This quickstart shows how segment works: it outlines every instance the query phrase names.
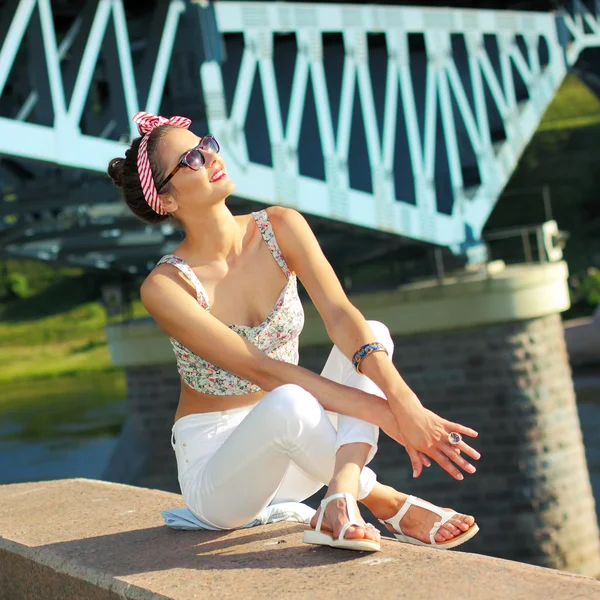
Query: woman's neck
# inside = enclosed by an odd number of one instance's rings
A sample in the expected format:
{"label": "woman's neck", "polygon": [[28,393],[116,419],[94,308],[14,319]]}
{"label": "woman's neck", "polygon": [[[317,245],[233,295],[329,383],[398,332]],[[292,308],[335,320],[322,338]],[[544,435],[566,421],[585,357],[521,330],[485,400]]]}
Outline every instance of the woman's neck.
{"label": "woman's neck", "polygon": [[225,204],[221,204],[212,207],[202,215],[187,220],[185,224],[186,238],[180,247],[196,262],[208,262],[226,260],[233,255],[237,255],[241,253],[245,233],[239,223]]}

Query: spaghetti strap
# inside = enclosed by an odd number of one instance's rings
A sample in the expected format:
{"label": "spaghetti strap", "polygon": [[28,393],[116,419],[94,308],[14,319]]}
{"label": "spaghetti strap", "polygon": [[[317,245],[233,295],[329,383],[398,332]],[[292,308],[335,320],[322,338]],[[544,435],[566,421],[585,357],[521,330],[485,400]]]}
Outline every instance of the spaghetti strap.
{"label": "spaghetti strap", "polygon": [[266,210],[263,210],[251,213],[263,238],[274,258],[288,279],[292,278],[292,273],[288,266],[277,242],[274,231]]}
{"label": "spaghetti strap", "polygon": [[210,312],[210,306],[208,296],[204,287],[197,276],[188,264],[184,260],[177,256],[172,254],[169,254],[162,257],[156,266],[165,263],[173,265],[183,273],[194,287],[198,301],[204,309]]}

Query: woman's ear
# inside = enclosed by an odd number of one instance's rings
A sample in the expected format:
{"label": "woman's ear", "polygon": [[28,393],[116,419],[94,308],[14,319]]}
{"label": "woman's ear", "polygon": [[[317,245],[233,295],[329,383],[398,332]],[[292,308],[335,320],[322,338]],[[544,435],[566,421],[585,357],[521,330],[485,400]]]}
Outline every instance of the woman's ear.
{"label": "woman's ear", "polygon": [[160,206],[166,211],[170,213],[175,212],[178,208],[178,204],[173,195],[169,193],[159,194]]}

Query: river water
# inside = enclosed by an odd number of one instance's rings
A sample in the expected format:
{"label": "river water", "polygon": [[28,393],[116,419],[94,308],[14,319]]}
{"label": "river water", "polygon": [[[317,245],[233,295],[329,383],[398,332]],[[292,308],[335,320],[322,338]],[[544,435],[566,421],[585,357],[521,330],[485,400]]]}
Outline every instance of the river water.
{"label": "river water", "polygon": [[[40,409],[16,410],[0,414],[0,484],[77,477],[100,478],[116,443],[117,436],[126,416],[126,403],[123,398],[99,407],[80,405],[74,417],[72,406],[64,406],[54,398],[52,402]],[[596,501],[596,509],[600,520],[600,367],[573,373],[577,392],[578,406],[590,475]],[[65,411],[68,411],[69,418],[65,420]]]}
{"label": "river water", "polygon": [[[0,484],[79,477],[100,479],[115,445],[118,435],[126,417],[127,406],[124,398],[118,398],[113,402],[103,404],[100,408],[82,405],[78,407],[76,418],[73,418],[72,401],[68,400],[63,404],[54,398],[43,409],[37,408],[4,412],[0,416]],[[67,412],[70,419],[64,419]]]}

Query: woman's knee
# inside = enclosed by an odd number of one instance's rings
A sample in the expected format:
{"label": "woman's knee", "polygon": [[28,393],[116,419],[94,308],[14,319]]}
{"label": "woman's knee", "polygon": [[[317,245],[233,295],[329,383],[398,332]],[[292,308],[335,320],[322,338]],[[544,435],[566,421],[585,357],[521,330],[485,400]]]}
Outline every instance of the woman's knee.
{"label": "woman's knee", "polygon": [[287,421],[302,422],[310,425],[315,424],[319,421],[323,414],[324,410],[316,398],[302,387],[295,384],[285,384],[271,391],[260,403],[273,416],[278,416]]}
{"label": "woman's knee", "polygon": [[391,357],[393,353],[394,349],[394,344],[388,327],[383,323],[379,321],[373,320],[368,320],[367,322],[373,333],[377,341],[383,344]]}

